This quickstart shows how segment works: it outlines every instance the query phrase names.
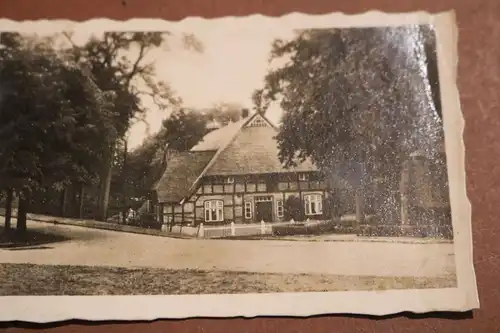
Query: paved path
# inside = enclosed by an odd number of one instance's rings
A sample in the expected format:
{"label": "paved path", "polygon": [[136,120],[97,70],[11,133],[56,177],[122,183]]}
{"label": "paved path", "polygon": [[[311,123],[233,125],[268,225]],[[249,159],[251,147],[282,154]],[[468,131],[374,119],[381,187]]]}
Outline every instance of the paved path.
{"label": "paved path", "polygon": [[[182,269],[223,270],[259,272],[294,273],[309,273],[347,275],[406,276],[432,276],[448,274],[454,272],[453,244],[412,244],[369,242],[309,242],[274,240],[223,240],[177,239],[94,229],[28,221],[28,228],[69,236],[72,240],[53,244],[37,249],[0,250],[0,263],[19,263],[77,265],[95,265],[129,267],[148,267]],[[0,217],[0,224],[4,219]]]}

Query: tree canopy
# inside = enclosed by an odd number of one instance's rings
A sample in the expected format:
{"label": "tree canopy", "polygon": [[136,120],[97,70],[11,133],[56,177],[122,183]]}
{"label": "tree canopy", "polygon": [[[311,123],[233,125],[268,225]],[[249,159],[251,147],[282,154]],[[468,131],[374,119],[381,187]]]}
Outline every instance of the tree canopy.
{"label": "tree canopy", "polygon": [[[31,192],[44,206],[49,196],[51,204],[59,202],[61,194],[75,204],[77,195],[80,199],[80,216],[85,183],[91,199],[98,197],[98,209],[93,216],[102,219],[106,218],[112,177],[119,176],[115,190],[127,193],[131,183],[137,182],[123,178],[129,164],[143,173],[147,170],[133,159],[129,162],[126,134],[134,121],[145,121],[145,115],[152,103],[161,110],[178,109],[181,102],[166,82],[159,80],[156,74],[154,58],[148,57],[150,52],[167,46],[170,32],[111,32],[100,35],[95,35],[83,44],[75,44],[69,32],[48,37],[2,33],[2,65],[0,99],[2,106],[0,117],[3,125],[0,129],[1,152],[0,172],[2,179],[1,189],[15,189],[17,193]],[[158,160],[158,146],[170,142],[174,149],[188,149],[199,140],[195,133],[205,130],[205,124],[188,115],[189,120],[178,119],[165,120],[165,127],[155,139],[151,149],[146,149],[146,165],[150,165],[152,159]],[[182,46],[195,52],[203,52],[203,46],[194,35],[182,35]],[[180,140],[173,135],[174,131],[192,136],[191,141]],[[90,184],[98,183],[98,195]],[[141,181],[151,183],[142,176]],[[61,205],[65,206],[66,198]],[[70,207],[73,212],[76,207]]]}
{"label": "tree canopy", "polygon": [[[147,110],[144,101],[151,100],[160,110],[172,105],[178,105],[182,101],[177,98],[167,83],[157,79],[154,61],[147,58],[148,53],[166,45],[169,32],[108,32],[100,36],[94,36],[82,46],[73,45],[67,50],[68,56],[84,68],[88,68],[94,76],[97,84],[102,91],[111,92],[115,95],[114,106],[114,124],[117,131],[117,137],[122,138],[128,130],[131,120],[135,118],[141,118]],[[71,35],[66,32],[65,36],[72,42]]]}
{"label": "tree canopy", "polygon": [[219,103],[213,108],[202,110],[180,108],[172,113],[169,117],[163,120],[161,129],[157,133],[146,138],[142,144],[128,154],[127,161],[127,165],[123,170],[124,173],[120,179],[120,181],[126,182],[128,187],[127,196],[139,197],[144,199],[148,197],[150,191],[155,182],[160,178],[163,171],[168,160],[168,151],[186,151],[191,149],[195,145],[210,131],[208,124],[214,121],[222,123],[230,121],[236,121],[240,119],[241,115],[241,108],[237,105],[230,103]]}
{"label": "tree canopy", "polygon": [[241,117],[243,106],[237,103],[223,102],[216,103],[210,108],[206,110],[201,114],[204,116],[208,122],[215,121],[221,124],[227,123],[231,121],[234,122],[238,121]]}
{"label": "tree canopy", "polygon": [[156,181],[160,178],[166,163],[166,155],[169,150],[176,151],[186,151],[193,147],[207,132],[205,118],[197,112],[180,109],[164,120],[161,128],[159,132],[149,137],[138,147],[129,153],[127,157],[127,164],[123,171],[123,173],[119,179],[127,184],[126,196],[145,199],[148,197],[152,187]]}
{"label": "tree canopy", "polygon": [[397,177],[401,162],[417,149],[432,155],[443,136],[437,80],[434,37],[433,31],[428,26],[407,26],[403,27],[301,30],[294,39],[289,41],[275,40],[272,49],[271,60],[286,59],[285,65],[269,71],[264,88],[255,92],[256,108],[266,107],[271,102],[278,101],[284,111],[281,128],[277,138],[280,150],[280,158],[285,165],[292,165],[298,160],[310,158],[324,170],[336,170],[358,164],[363,165],[368,172],[381,177]]}
{"label": "tree canopy", "polygon": [[24,37],[18,34],[2,33],[2,42],[3,48],[0,52],[0,85],[1,89],[0,110],[0,174],[1,181],[0,188],[15,190],[25,201],[35,191],[48,187],[60,189],[71,182],[89,183],[95,180],[99,171],[96,165],[104,156],[103,144],[110,140],[115,134],[112,125],[111,100],[109,95],[102,92],[94,82],[92,75],[81,70],[75,63],[68,61],[53,49],[49,40],[40,40]]}
{"label": "tree canopy", "polygon": [[207,132],[206,126],[207,122],[206,118],[195,111],[187,111],[183,109],[175,112],[168,118],[163,121],[163,130],[160,134],[163,136],[162,140],[168,147],[170,149],[178,151],[186,151],[190,149],[200,141]]}
{"label": "tree canopy", "polygon": [[96,162],[102,159],[103,150],[101,145],[114,133],[113,128],[109,126],[112,115],[109,109],[111,100],[95,84],[91,76],[83,72],[73,63],[64,61],[50,46],[44,43],[28,43],[19,36],[2,34],[4,40],[13,40],[17,44],[8,43],[1,53],[1,61],[0,78],[2,95],[0,116],[2,125],[0,135],[1,172],[9,176],[2,178],[5,186],[9,180],[13,181],[10,185],[18,188],[51,184],[59,188],[69,181],[88,182],[94,180],[97,174]]}
{"label": "tree canopy", "polygon": [[[145,122],[145,115],[148,108],[144,101],[150,101],[162,110],[171,107],[179,107],[181,100],[174,93],[166,81],[157,80],[155,62],[147,57],[151,51],[167,46],[168,38],[172,34],[168,32],[108,32],[100,36],[95,36],[82,46],[74,45],[71,34],[67,33],[63,34],[71,44],[66,53],[70,59],[76,62],[83,68],[88,68],[94,77],[97,85],[103,92],[112,94],[113,98],[112,110],[113,114],[112,122],[116,135],[107,148],[107,153],[102,163],[99,177],[100,187],[97,217],[102,220],[106,220],[110,190],[116,147],[124,137],[133,122],[139,120]],[[196,52],[203,52],[203,45],[192,35],[184,35],[182,40],[185,47]]]}

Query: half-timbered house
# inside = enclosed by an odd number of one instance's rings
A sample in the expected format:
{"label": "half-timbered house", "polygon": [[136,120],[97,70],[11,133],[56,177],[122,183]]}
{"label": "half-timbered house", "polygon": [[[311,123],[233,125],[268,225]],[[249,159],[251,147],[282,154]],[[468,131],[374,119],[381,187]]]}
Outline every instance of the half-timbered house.
{"label": "half-timbered house", "polygon": [[[163,224],[185,224],[196,225],[200,223],[215,224],[233,222],[237,223],[268,222],[282,221],[294,213],[304,218],[317,219],[329,218],[324,199],[328,197],[327,184],[320,172],[309,160],[290,168],[284,168],[278,157],[278,148],[276,139],[277,129],[263,114],[255,113],[207,134],[198,144],[189,151],[170,154],[164,174],[154,187],[158,218]],[[295,212],[289,212],[286,208],[295,202]]]}

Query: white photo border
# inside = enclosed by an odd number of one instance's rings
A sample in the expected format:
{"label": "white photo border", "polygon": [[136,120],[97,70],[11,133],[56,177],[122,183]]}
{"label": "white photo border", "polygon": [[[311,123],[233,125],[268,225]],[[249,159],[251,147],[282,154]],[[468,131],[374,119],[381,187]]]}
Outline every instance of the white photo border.
{"label": "white photo border", "polygon": [[418,313],[437,311],[463,311],[478,308],[479,304],[472,254],[471,225],[471,208],[466,192],[463,132],[464,124],[456,81],[457,75],[457,32],[454,11],[432,14],[425,12],[401,13],[385,13],[377,11],[370,11],[362,14],[350,15],[339,13],[316,15],[293,13],[278,17],[267,17],[260,15],[207,19],[193,17],[171,22],[155,19],[134,19],[126,21],[116,21],[105,19],[95,19],[83,22],[63,20],[15,21],[0,18],[0,31],[12,31],[25,32],[74,30],[83,29],[87,31],[193,31],[208,25],[223,28],[232,25],[251,28],[257,26],[261,29],[284,29],[385,26],[413,24],[431,24],[436,30],[439,75],[445,133],[445,144],[447,157],[458,288],[435,289],[290,293],[261,294],[196,295],[132,296],[0,296],[0,321],[25,321],[42,323],[74,319],[89,320],[153,320],[161,318],[282,316],[306,316],[337,313],[350,314],[385,315],[407,311]]}

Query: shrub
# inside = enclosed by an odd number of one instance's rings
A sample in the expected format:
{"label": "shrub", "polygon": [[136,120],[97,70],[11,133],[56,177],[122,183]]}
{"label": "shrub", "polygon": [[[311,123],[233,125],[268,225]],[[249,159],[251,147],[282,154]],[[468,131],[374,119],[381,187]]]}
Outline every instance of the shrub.
{"label": "shrub", "polygon": [[304,220],[304,216],[302,207],[302,203],[299,197],[294,195],[290,196],[290,198],[289,196],[284,205],[284,218],[288,221],[292,219],[296,221],[302,221]]}
{"label": "shrub", "polygon": [[293,224],[282,226],[272,226],[272,234],[280,236],[299,235],[310,235],[333,234],[346,234],[356,232],[352,226],[344,226],[339,224],[335,224],[330,222],[323,222],[325,223],[314,224],[316,225]]}
{"label": "shrub", "polygon": [[416,237],[423,238],[428,237],[446,239],[453,239],[453,234],[451,226],[427,225],[414,226],[408,225],[385,225],[364,225],[360,226],[360,235],[368,237]]}
{"label": "shrub", "polygon": [[154,213],[141,213],[138,218],[133,220],[130,224],[136,226],[148,229],[152,229],[161,230],[161,228],[162,224],[158,221],[157,222],[156,217]]}

